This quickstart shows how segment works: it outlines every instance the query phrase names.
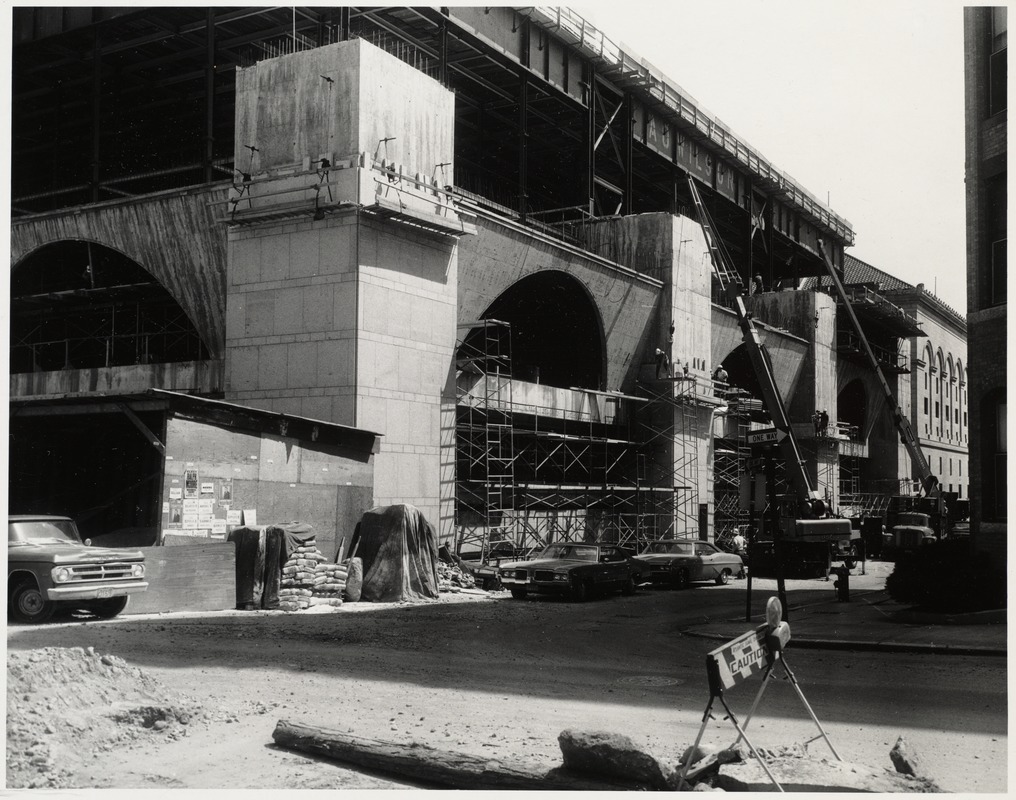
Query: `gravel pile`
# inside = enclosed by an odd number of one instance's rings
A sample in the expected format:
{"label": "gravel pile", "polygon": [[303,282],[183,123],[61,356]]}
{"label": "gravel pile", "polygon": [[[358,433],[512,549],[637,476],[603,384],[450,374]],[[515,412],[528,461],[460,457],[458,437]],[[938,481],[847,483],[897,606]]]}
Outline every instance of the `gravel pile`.
{"label": "gravel pile", "polygon": [[47,648],[7,653],[7,788],[78,788],[73,777],[84,761],[103,751],[128,747],[146,737],[181,738],[194,721],[208,718],[202,707],[184,696],[174,695],[156,679],[116,656],[101,654],[90,648]]}

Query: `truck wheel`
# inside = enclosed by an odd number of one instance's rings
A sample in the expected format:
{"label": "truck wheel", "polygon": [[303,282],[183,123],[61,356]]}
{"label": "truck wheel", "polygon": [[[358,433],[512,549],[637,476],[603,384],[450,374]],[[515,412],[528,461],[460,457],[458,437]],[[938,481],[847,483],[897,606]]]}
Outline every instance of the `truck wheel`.
{"label": "truck wheel", "polygon": [[629,576],[622,586],[621,593],[626,596],[630,596],[636,594],[636,586],[633,577]]}
{"label": "truck wheel", "polygon": [[124,610],[128,602],[128,596],[116,597],[92,603],[87,608],[92,614],[101,619],[110,619],[115,617]]}
{"label": "truck wheel", "polygon": [[524,587],[516,586],[512,586],[510,589],[511,594],[514,599],[519,600],[525,599],[527,595],[527,589]]}
{"label": "truck wheel", "polygon": [[728,569],[724,569],[715,577],[715,583],[718,585],[725,585],[729,584],[731,577],[731,571]]}
{"label": "truck wheel", "polygon": [[40,623],[46,621],[54,614],[55,604],[44,599],[44,595],[38,587],[32,584],[21,584],[12,591],[9,613],[11,617],[18,622],[27,623]]}

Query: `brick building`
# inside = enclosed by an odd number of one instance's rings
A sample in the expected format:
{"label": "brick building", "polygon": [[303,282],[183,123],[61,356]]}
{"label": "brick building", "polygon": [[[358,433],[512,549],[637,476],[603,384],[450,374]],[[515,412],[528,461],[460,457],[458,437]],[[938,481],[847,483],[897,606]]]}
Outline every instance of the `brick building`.
{"label": "brick building", "polygon": [[964,8],[966,159],[967,273],[969,370],[971,527],[976,546],[1005,558],[1007,510],[1006,428],[1007,218],[1007,9],[1003,7]]}

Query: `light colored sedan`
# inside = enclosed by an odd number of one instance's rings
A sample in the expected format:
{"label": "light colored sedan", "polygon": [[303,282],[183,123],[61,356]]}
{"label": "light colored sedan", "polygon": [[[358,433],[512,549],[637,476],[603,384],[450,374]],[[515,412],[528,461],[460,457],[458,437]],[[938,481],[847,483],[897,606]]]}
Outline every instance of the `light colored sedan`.
{"label": "light colored sedan", "polygon": [[661,540],[650,542],[635,559],[646,564],[649,580],[655,584],[664,584],[684,589],[691,582],[713,581],[719,585],[727,584],[732,577],[743,573],[743,563],[740,556],[720,550],[713,543],[688,539],[676,540]]}

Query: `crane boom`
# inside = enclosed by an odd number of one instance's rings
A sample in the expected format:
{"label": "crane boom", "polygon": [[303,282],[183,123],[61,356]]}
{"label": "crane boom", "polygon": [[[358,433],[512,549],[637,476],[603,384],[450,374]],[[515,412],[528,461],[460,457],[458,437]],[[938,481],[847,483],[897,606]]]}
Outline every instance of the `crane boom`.
{"label": "crane boom", "polygon": [[818,244],[827,272],[834,286],[840,301],[862,346],[869,363],[876,375],[895,426],[905,447],[915,466],[922,486],[926,494],[930,496],[938,487],[938,479],[933,473],[909,422],[902,410],[891,388],[871,347],[848,298],[842,282],[824,247],[824,243],[819,239]]}
{"label": "crane boom", "polygon": [[825,503],[813,486],[792,430],[788,415],[777,385],[770,358],[762,342],[751,315],[746,310],[741,293],[742,284],[739,275],[723,245],[714,235],[710,217],[693,178],[689,174],[688,179],[692,197],[711,257],[715,276],[731,301],[742,333],[742,339],[761,390],[763,402],[777,431],[778,442],[788,475],[802,509],[809,516],[820,517],[825,509]]}

